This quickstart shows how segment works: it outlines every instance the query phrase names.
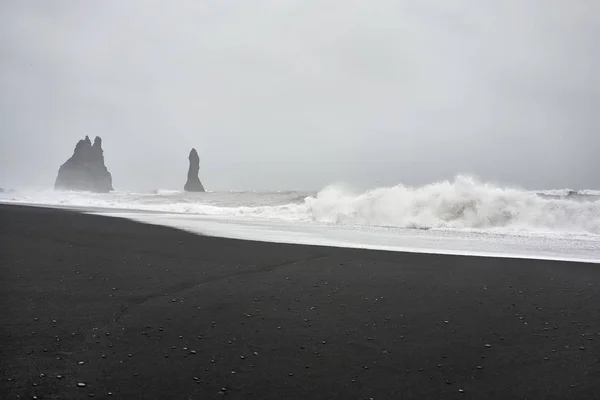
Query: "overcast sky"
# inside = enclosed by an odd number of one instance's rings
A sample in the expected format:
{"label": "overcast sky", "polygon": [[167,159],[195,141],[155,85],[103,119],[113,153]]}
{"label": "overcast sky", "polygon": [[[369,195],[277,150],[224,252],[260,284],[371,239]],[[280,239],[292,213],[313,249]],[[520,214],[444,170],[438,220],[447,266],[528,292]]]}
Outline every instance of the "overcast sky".
{"label": "overcast sky", "polygon": [[512,183],[529,188],[600,188],[600,0],[252,0],[171,1],[155,0],[49,1],[5,0],[0,3],[0,187],[53,187],[58,167],[70,156],[77,141],[86,135],[103,137],[106,162],[117,190],[178,189],[185,183],[189,149],[196,146],[201,158],[200,178],[209,190],[319,189],[329,183],[342,182],[361,187],[424,183],[451,178],[459,173],[474,174],[488,181]]}

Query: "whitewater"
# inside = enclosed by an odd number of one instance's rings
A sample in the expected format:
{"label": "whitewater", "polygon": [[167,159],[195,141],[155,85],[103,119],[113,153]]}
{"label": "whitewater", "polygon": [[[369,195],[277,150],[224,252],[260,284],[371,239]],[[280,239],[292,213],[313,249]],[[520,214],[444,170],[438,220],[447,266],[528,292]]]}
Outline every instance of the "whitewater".
{"label": "whitewater", "polygon": [[157,190],[147,193],[114,192],[103,194],[46,190],[21,190],[0,194],[0,202],[75,209],[87,212],[128,218],[147,223],[167,225],[203,234],[234,238],[280,242],[433,253],[532,258],[600,262],[600,190],[573,190],[568,189],[532,191],[486,183],[467,176],[459,176],[452,180],[415,187],[400,185],[363,191],[354,191],[342,185],[331,185],[317,192],[284,191],[280,192],[221,192],[189,193],[172,190]]}

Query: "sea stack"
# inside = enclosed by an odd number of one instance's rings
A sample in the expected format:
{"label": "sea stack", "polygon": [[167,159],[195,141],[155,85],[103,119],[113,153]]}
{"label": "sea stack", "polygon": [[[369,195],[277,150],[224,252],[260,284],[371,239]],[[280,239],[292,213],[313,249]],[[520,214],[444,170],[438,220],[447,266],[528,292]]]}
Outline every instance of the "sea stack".
{"label": "sea stack", "polygon": [[199,157],[197,152],[193,147],[188,157],[189,161],[189,167],[188,172],[187,181],[183,189],[188,192],[206,192],[198,176],[199,170]]}
{"label": "sea stack", "polygon": [[112,177],[104,163],[102,144],[102,139],[96,136],[93,145],[87,135],[84,139],[79,141],[75,148],[73,156],[66,161],[59,169],[55,184],[55,189],[60,190],[67,190],[88,191],[100,193],[105,193],[113,190],[112,183]]}

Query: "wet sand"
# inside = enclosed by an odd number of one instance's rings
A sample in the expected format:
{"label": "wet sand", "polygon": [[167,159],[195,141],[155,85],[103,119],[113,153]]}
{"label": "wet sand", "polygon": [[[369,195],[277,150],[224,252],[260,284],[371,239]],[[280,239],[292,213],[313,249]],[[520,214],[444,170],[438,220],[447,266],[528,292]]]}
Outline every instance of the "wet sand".
{"label": "wet sand", "polygon": [[169,228],[145,225],[126,220],[49,209],[0,205],[0,398],[70,399],[75,398],[169,399],[243,398],[248,399],[483,399],[599,399],[600,390],[600,266],[594,264],[415,254],[252,242],[199,236]]}

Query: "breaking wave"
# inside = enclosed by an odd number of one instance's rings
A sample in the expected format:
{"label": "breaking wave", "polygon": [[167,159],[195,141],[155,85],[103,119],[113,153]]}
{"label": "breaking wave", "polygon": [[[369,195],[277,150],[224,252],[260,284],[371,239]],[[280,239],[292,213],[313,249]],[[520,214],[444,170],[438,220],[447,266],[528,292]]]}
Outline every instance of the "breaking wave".
{"label": "breaking wave", "polygon": [[357,225],[386,226],[409,228],[448,229],[469,229],[503,231],[570,232],[600,235],[600,192],[592,190],[580,191],[565,190],[530,191],[484,183],[466,176],[459,176],[452,180],[416,187],[400,185],[380,188],[363,192],[355,192],[338,185],[330,185],[317,193],[297,192],[234,192],[188,193],[170,190],[158,190],[151,193],[138,193],[118,192],[103,194],[52,191],[2,194],[0,201],[17,203],[40,204],[52,206],[134,210],[205,215],[234,219],[249,219]]}
{"label": "breaking wave", "polygon": [[386,188],[380,188],[363,193],[356,194],[339,187],[331,186],[306,200],[309,211],[314,221],[336,223],[377,225],[416,228],[448,228],[469,229],[507,228],[514,230],[585,232],[600,234],[600,198],[591,195],[589,199],[571,199],[566,196],[542,196],[536,193],[518,189],[506,188],[479,182],[472,178],[460,176],[451,182],[447,181],[414,188],[400,185]]}

